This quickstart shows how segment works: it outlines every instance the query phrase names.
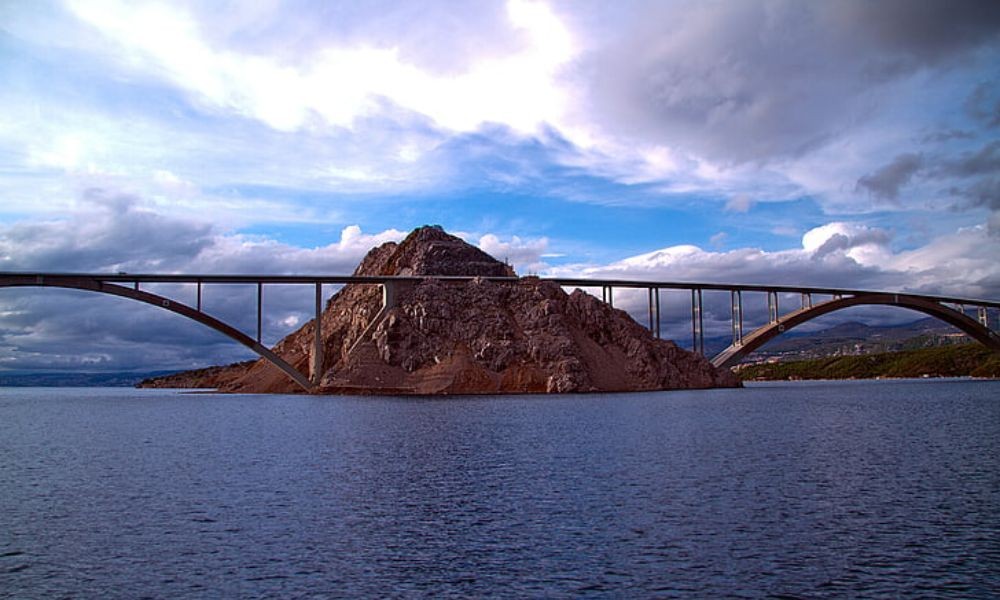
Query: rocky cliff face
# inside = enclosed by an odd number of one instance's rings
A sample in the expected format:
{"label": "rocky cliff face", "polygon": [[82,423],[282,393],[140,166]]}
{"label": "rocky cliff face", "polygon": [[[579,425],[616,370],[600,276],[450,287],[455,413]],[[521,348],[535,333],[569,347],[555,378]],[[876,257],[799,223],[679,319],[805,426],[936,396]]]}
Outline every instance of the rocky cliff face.
{"label": "rocky cliff face", "polygon": [[[677,347],[673,342],[656,339],[626,313],[578,290],[569,295],[557,285],[529,277],[502,283],[480,279],[460,284],[433,278],[444,275],[472,275],[482,277],[514,277],[513,269],[435,226],[416,229],[402,243],[388,243],[372,250],[355,271],[355,275],[403,275],[428,277],[410,284],[394,284],[389,305],[383,310],[382,290],[376,285],[347,285],[329,300],[321,320],[325,348],[320,391],[327,393],[440,394],[621,391],[737,386],[737,379],[728,371],[716,370],[706,359]],[[296,385],[262,359],[251,366],[221,372],[216,380],[221,390],[237,392],[296,392]],[[314,325],[312,321],[277,344],[273,350],[302,371],[308,372],[313,345]]]}

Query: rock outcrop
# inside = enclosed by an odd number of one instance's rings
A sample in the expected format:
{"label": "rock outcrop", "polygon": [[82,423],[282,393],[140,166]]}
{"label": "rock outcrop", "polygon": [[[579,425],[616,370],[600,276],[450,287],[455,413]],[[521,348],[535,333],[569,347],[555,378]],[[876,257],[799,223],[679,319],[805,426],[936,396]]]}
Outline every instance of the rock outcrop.
{"label": "rock outcrop", "polygon": [[[371,250],[356,270],[354,275],[404,275],[424,278],[405,284],[393,284],[388,304],[383,308],[383,290],[377,285],[347,285],[330,299],[322,315],[323,355],[321,393],[414,394],[469,394],[625,391],[739,386],[736,376],[726,370],[717,370],[704,358],[656,337],[626,314],[579,290],[568,295],[560,286],[531,277],[493,282],[486,277],[515,277],[512,268],[435,226],[416,229],[401,243],[388,243]],[[243,365],[215,374],[217,386],[223,391],[288,393],[300,391],[281,371],[261,359],[248,367]],[[277,344],[273,350],[302,372],[309,372],[315,327],[312,321]],[[472,282],[448,282],[435,276],[476,275]]]}

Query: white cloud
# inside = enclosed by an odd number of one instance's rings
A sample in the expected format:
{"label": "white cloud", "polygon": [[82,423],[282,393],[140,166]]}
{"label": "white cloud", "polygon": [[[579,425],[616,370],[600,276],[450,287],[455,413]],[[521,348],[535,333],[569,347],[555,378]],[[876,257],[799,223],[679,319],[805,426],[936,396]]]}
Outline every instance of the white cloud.
{"label": "white cloud", "polygon": [[975,298],[994,299],[1000,297],[1000,271],[997,267],[996,257],[1000,255],[1000,238],[992,234],[986,224],[962,229],[937,238],[921,247],[901,252],[894,256],[889,264],[890,268],[906,273],[914,289],[923,289],[943,294],[955,294],[957,289],[963,295]]}
{"label": "white cloud", "polygon": [[29,156],[29,164],[44,167],[54,167],[69,171],[75,171],[80,165],[83,152],[83,144],[79,137],[73,135],[65,134],[58,137],[48,149],[33,149]]}
{"label": "white cloud", "polygon": [[[368,193],[429,192],[468,184],[468,178],[482,176],[507,186],[524,185],[531,173],[456,167],[452,156],[436,151],[457,133],[480,132],[495,138],[510,127],[525,146],[501,142],[481,160],[504,159],[532,151],[531,170],[541,161],[568,167],[568,172],[643,187],[643,194],[590,193],[564,181],[552,181],[550,193],[603,205],[686,203],[692,194],[740,214],[766,203],[812,196],[827,214],[853,214],[935,203],[936,210],[956,204],[942,189],[971,190],[973,183],[913,176],[905,185],[876,188],[899,197],[897,207],[875,202],[863,185],[902,148],[926,156],[928,165],[958,153],[987,134],[969,133],[924,149],[910,147],[931,138],[928,127],[960,131],[974,118],[989,126],[989,98],[982,91],[995,44],[993,10],[944,9],[938,1],[911,10],[892,2],[880,7],[850,0],[833,6],[778,2],[710,3],[637,2],[606,5],[518,0],[457,5],[449,2],[393,3],[354,7],[304,0],[257,3],[127,2],[120,0],[68,0],[73,18],[23,18],[28,9],[13,10],[11,31],[41,48],[59,47],[82,73],[102,73],[93,92],[171,97],[150,110],[103,114],[66,100],[47,107],[44,94],[12,112],[0,128],[36,169],[59,169],[79,175],[110,174],[136,178],[163,169],[203,190],[235,183]],[[949,221],[966,225],[985,218],[988,208],[964,205],[975,216],[950,215]],[[175,96],[183,96],[190,106],[178,107]],[[206,196],[199,206],[222,203]],[[176,128],[178,114],[191,121]]]}
{"label": "white cloud", "polygon": [[[740,248],[724,252],[705,250],[695,245],[677,245],[622,259],[606,265],[560,267],[549,271],[554,274],[578,273],[590,277],[646,280],[789,284],[852,288],[855,283],[893,287],[904,279],[891,261],[894,257],[887,245],[891,238],[887,232],[852,223],[834,222],[810,230],[803,236],[801,248],[773,251],[766,251],[754,248]],[[876,255],[884,260],[872,260]]]}
{"label": "white cloud", "polygon": [[546,268],[546,264],[542,259],[548,249],[549,241],[546,237],[534,239],[523,239],[518,236],[512,236],[509,241],[502,241],[496,234],[485,234],[478,239],[478,247],[499,260],[511,263],[520,274],[536,273]]}
{"label": "white cloud", "polygon": [[[1000,269],[993,257],[1000,256],[1000,239],[990,235],[986,226],[963,229],[935,239],[925,246],[913,250],[893,251],[890,246],[891,236],[883,230],[852,223],[834,222],[809,230],[803,237],[801,247],[774,251],[745,247],[726,251],[712,251],[689,245],[678,245],[630,257],[604,265],[569,265],[551,268],[545,273],[554,276],[655,281],[733,283],[807,286],[898,291],[987,299],[1000,297]],[[618,290],[616,304],[630,310],[640,322],[644,322],[646,306],[645,291]],[[719,332],[728,326],[728,307],[721,297],[715,299],[711,308]],[[677,295],[671,310],[682,315],[685,300]],[[757,306],[755,316],[763,318]]]}
{"label": "white cloud", "polygon": [[752,199],[747,194],[740,194],[730,198],[725,205],[725,210],[727,211],[739,213],[746,213],[753,207],[754,203]]}
{"label": "white cloud", "polygon": [[265,56],[212,46],[196,16],[182,7],[167,4],[71,0],[69,5],[76,15],[118,43],[127,61],[147,71],[157,71],[211,106],[261,120],[276,129],[288,131],[309,126],[313,114],[330,124],[351,128],[358,119],[381,112],[383,101],[426,115],[442,127],[458,131],[473,131],[486,122],[502,123],[522,132],[532,132],[545,122],[559,120],[567,100],[557,80],[559,70],[576,52],[569,32],[545,3],[525,0],[510,0],[507,4],[509,34],[524,39],[519,50],[501,57],[482,58],[462,73],[443,75],[423,70],[392,46],[338,45],[335,40],[292,63]]}
{"label": "white cloud", "polygon": [[0,227],[0,253],[6,270],[74,271],[81,272],[150,272],[227,273],[256,272],[279,273],[350,273],[371,247],[390,241],[400,241],[406,233],[392,229],[367,234],[357,224],[343,227],[338,241],[311,249],[279,242],[266,236],[251,236],[222,230],[200,217],[159,211],[156,205],[131,194],[111,190],[89,189],[81,199],[75,212],[61,218],[43,220],[31,219]]}
{"label": "white cloud", "polygon": [[803,249],[815,257],[842,250],[844,255],[862,265],[871,266],[885,265],[891,256],[887,246],[892,237],[889,232],[855,223],[833,222],[810,230],[803,235],[802,242]]}

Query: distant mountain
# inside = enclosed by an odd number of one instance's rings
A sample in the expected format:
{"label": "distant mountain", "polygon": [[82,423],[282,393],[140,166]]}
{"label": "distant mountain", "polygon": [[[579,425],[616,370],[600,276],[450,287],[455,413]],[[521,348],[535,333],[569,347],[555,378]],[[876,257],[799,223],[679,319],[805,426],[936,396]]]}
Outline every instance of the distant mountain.
{"label": "distant mountain", "polygon": [[44,371],[0,371],[0,387],[133,387],[145,379],[162,376],[176,372],[171,370],[164,370],[137,372],[66,372]]}
{"label": "distant mountain", "polygon": [[[953,327],[936,319],[928,317],[900,325],[872,326],[854,321],[844,322],[829,328],[812,332],[792,331],[782,334],[749,356],[752,362],[771,360],[799,360],[837,356],[851,356],[937,347],[971,342],[970,338]],[[713,356],[730,345],[732,340],[730,336],[706,338],[706,354]]]}

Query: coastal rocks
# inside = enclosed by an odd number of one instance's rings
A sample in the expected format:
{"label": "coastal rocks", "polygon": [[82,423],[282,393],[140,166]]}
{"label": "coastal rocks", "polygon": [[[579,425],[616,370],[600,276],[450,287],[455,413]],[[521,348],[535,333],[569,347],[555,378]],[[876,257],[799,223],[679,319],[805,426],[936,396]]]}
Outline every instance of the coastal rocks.
{"label": "coastal rocks", "polygon": [[[324,359],[321,367],[320,392],[329,393],[444,394],[505,393],[551,393],[702,388],[739,385],[733,373],[715,369],[705,358],[678,348],[672,341],[660,340],[626,314],[579,290],[569,294],[556,284],[531,277],[516,279],[511,267],[436,227],[419,227],[401,243],[388,243],[371,250],[356,270],[355,275],[404,275],[424,278],[392,285],[385,308],[381,286],[349,284],[330,299],[322,316]],[[295,392],[295,385],[264,360],[218,379],[220,390],[242,392]],[[314,326],[312,321],[277,344],[274,350],[302,372],[310,371]],[[473,281],[456,282],[435,278],[450,275],[474,275]],[[512,278],[498,281],[485,278]]]}

